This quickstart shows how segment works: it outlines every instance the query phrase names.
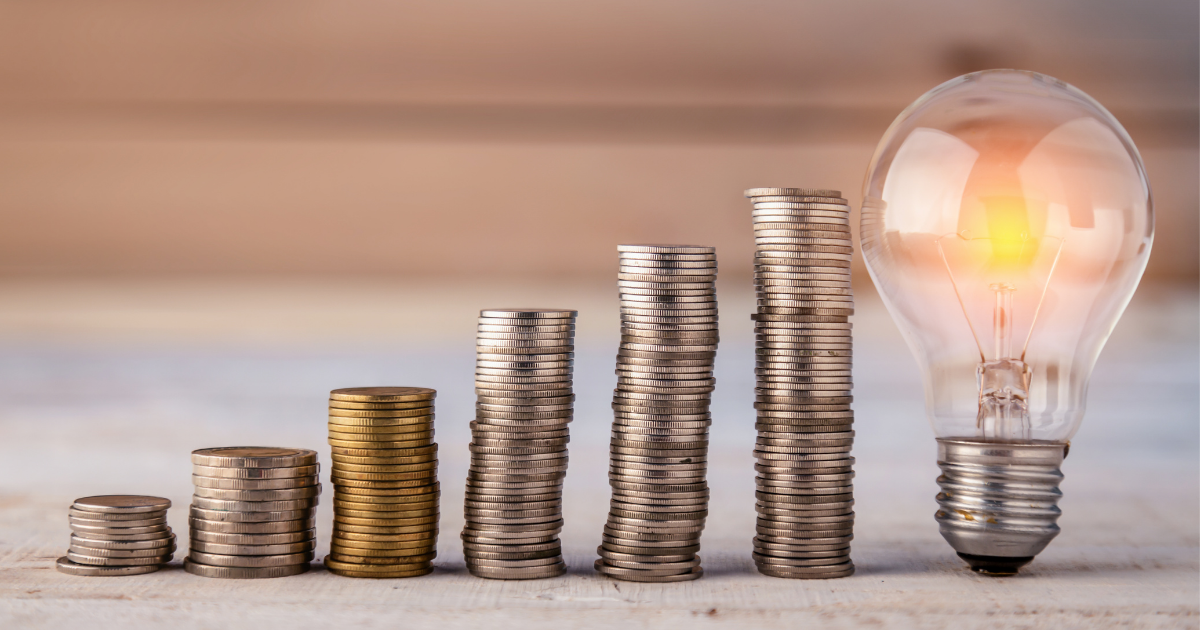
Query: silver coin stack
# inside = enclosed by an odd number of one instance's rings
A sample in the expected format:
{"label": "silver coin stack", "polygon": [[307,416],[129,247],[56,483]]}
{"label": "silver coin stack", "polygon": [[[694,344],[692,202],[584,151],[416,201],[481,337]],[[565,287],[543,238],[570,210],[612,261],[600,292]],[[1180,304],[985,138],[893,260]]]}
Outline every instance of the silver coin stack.
{"label": "silver coin stack", "polygon": [[786,188],[761,188],[744,191],[753,204],[753,221],[756,239],[755,282],[757,291],[756,338],[757,480],[756,491],[758,518],[753,557],[761,574],[788,578],[834,578],[852,575],[855,569],[849,555],[853,524],[852,391],[851,366],[853,300],[850,281],[852,245],[848,204],[839,191]]}
{"label": "silver coin stack", "polygon": [[649,245],[619,245],[619,284],[623,336],[617,359],[618,384],[613,397],[614,420],[610,445],[610,511],[595,567],[600,573],[618,579],[641,582],[677,582],[697,579],[703,574],[698,543],[706,520],[709,492],[706,480],[710,397],[715,385],[712,369],[718,342],[718,326],[715,280],[717,272],[715,248],[703,246]]}
{"label": "silver coin stack", "polygon": [[476,418],[472,423],[471,462],[466,486],[465,525],[462,536],[467,567],[472,576],[497,579],[534,579],[558,576],[565,572],[559,537],[563,524],[561,508],[562,485],[567,471],[568,425],[572,418],[574,398],[572,384],[575,310],[514,308],[481,310],[477,330]]}
{"label": "silver coin stack", "polygon": [[83,576],[112,576],[135,575],[154,572],[170,561],[176,548],[176,538],[166,521],[167,511],[171,504],[168,499],[148,496],[126,495],[104,495],[77,499],[69,510],[69,525],[72,531],[70,546],[67,555],[59,558],[56,563],[57,570],[70,575]]}
{"label": "silver coin stack", "polygon": [[316,451],[306,449],[261,447],[227,447],[196,450],[192,453],[194,494],[190,512],[190,552],[184,563],[185,570],[195,575],[218,578],[272,578],[299,574],[309,571],[315,548],[315,509],[321,489]]}

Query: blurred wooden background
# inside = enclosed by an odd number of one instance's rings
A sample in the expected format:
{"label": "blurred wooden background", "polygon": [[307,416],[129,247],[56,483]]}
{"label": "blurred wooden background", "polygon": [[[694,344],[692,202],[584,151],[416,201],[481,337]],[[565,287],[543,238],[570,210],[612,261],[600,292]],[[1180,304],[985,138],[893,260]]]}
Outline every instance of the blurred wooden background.
{"label": "blurred wooden background", "polygon": [[181,3],[64,1],[0,2],[0,275],[8,277],[174,274],[380,274],[393,277],[611,275],[616,242],[693,241],[718,246],[724,273],[748,274],[752,249],[745,186],[786,185],[841,188],[855,205],[873,145],[896,114],[924,91],[960,73],[993,67],[1019,67],[1054,75],[1094,95],[1124,122],[1144,154],[1156,197],[1159,224],[1150,277],[1195,282],[1198,272],[1198,9],[1195,0],[1066,0],[1055,2],[912,0],[908,2],[625,0],[591,3],[537,1],[339,2],[316,0]]}

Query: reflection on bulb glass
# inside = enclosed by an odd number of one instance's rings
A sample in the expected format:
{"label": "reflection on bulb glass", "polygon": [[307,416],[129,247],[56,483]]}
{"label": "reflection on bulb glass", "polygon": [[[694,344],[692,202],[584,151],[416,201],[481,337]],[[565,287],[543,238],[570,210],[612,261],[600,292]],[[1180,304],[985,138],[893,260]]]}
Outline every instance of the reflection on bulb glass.
{"label": "reflection on bulb glass", "polygon": [[890,127],[876,150],[866,179],[861,222],[862,251],[871,275],[923,371],[927,411],[939,441],[940,486],[938,519],[944,537],[979,571],[1010,574],[1034,556],[1057,534],[1059,464],[1083,417],[1089,379],[1099,353],[1131,297],[1145,267],[1154,235],[1151,196],[1140,155],[1120,123],[1097,102],[1069,85],[1036,73],[1001,70],[965,75],[935,88],[907,108]]}

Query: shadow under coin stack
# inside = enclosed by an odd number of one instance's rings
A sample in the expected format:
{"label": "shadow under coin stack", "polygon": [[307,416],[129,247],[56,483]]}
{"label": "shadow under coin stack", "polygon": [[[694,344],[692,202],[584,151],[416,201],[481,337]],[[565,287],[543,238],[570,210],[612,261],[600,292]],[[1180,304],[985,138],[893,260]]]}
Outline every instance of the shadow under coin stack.
{"label": "shadow under coin stack", "polygon": [[263,447],[227,447],[196,450],[192,454],[194,494],[190,512],[190,551],[183,567],[190,573],[205,577],[243,579],[272,578],[300,574],[309,570],[314,557],[315,539],[314,514],[321,488],[316,452],[306,449]]}
{"label": "shadow under coin stack", "polygon": [[56,569],[63,573],[79,576],[116,576],[135,575],[155,572],[170,561],[176,548],[176,539],[165,519],[171,503],[167,498],[130,495],[106,495],[77,499],[69,510],[69,523],[72,533],[68,554],[56,561]]}
{"label": "shadow under coin stack", "polygon": [[471,461],[466,487],[465,510],[466,525],[462,533],[467,568],[474,576],[496,579],[533,579],[553,577],[566,572],[558,536],[562,529],[561,492],[567,469],[568,426],[573,414],[572,368],[576,311],[559,309],[493,309],[481,311],[478,324],[476,377],[477,409],[472,428]]}
{"label": "shadow under coin stack", "polygon": [[334,486],[334,524],[331,552],[324,562],[328,570],[340,576],[367,578],[404,578],[428,574],[433,570],[439,523],[439,487],[437,479],[437,445],[434,441],[434,389],[414,387],[369,387],[332,390],[329,403],[329,441],[332,451],[331,479]]}
{"label": "shadow under coin stack", "polygon": [[595,570],[617,579],[644,582],[674,582],[698,579],[703,573],[697,552],[706,517],[709,494],[706,480],[710,398],[715,384],[712,370],[718,342],[717,306],[714,285],[717,272],[715,248],[702,246],[624,245],[618,246],[622,334],[617,360],[618,385],[613,398],[614,419],[610,447],[611,505]]}
{"label": "shadow under coin stack", "polygon": [[854,517],[852,487],[852,432],[851,325],[847,318],[854,313],[850,274],[852,243],[849,224],[849,206],[839,191],[784,188],[759,188],[744,192],[752,201],[756,242],[755,281],[757,292],[756,334],[757,484],[756,492],[758,517],[753,557],[761,574],[789,578],[834,578],[852,575],[855,568],[849,557]]}

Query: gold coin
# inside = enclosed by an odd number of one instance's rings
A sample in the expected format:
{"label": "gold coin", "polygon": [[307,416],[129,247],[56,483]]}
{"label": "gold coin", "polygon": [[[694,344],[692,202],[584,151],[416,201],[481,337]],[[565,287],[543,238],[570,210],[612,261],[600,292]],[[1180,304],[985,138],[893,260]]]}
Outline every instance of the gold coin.
{"label": "gold coin", "polygon": [[408,433],[347,433],[331,430],[328,433],[331,445],[334,440],[349,442],[363,443],[365,448],[376,448],[378,443],[394,443],[405,442],[414,443],[418,442],[427,443],[434,435],[434,431],[419,431]]}
{"label": "gold coin", "polygon": [[432,523],[427,523],[418,525],[396,526],[384,526],[362,525],[351,524],[339,522],[335,516],[334,526],[338,531],[346,533],[376,535],[401,534],[409,534],[436,531],[437,524],[435,518]]}
{"label": "gold coin", "polygon": [[383,482],[417,480],[436,478],[437,474],[437,468],[406,472],[384,473],[341,471],[335,470],[331,472],[331,480],[336,484],[343,480],[376,481]]}
{"label": "gold coin", "polygon": [[430,480],[437,477],[434,475],[428,477],[410,480],[378,481],[358,480],[354,479],[336,478],[333,480],[335,485],[349,488],[364,489],[406,489],[428,485]]}
{"label": "gold coin", "polygon": [[344,577],[357,578],[371,578],[380,579],[416,577],[426,575],[433,571],[432,565],[426,568],[412,571],[380,572],[364,572],[360,571],[336,569],[327,567],[330,573]]}
{"label": "gold coin", "polygon": [[385,410],[416,409],[421,408],[430,408],[434,405],[434,400],[421,400],[406,402],[355,402],[336,400],[329,400],[329,408],[336,409]]}
{"label": "gold coin", "polygon": [[[336,536],[331,541],[332,546],[346,549],[365,550],[411,550],[428,549],[432,551],[436,546],[437,540],[436,536],[427,537],[419,539],[388,542],[373,542],[343,539]],[[358,554],[358,551],[347,551],[346,553]]]}
{"label": "gold coin", "polygon": [[334,518],[335,523],[350,525],[365,526],[392,527],[404,527],[437,524],[439,517],[436,515],[408,518],[366,518],[356,517],[335,513]]}
{"label": "gold coin", "polygon": [[332,538],[340,542],[349,541],[381,543],[412,542],[416,542],[436,539],[439,532],[435,529],[417,532],[381,534],[341,531],[335,525]]}
{"label": "gold coin", "polygon": [[431,454],[405,457],[358,457],[335,454],[332,457],[332,461],[336,464],[344,464],[354,466],[386,466],[415,464],[433,462],[437,461],[436,452]]}
{"label": "gold coin", "polygon": [[374,464],[353,464],[338,462],[334,462],[333,469],[346,472],[369,473],[387,473],[408,472],[426,470],[437,468],[437,460],[429,460],[431,461],[413,463],[384,465]]}
{"label": "gold coin", "polygon": [[331,391],[330,400],[353,402],[370,402],[381,403],[408,402],[422,400],[432,400],[436,395],[436,390],[428,388],[412,387],[360,387],[356,388],[344,388]]}
{"label": "gold coin", "polygon": [[422,417],[432,418],[435,414],[432,407],[409,409],[390,409],[382,410],[376,409],[368,410],[332,408],[328,409],[328,414],[331,419],[376,419]]}
{"label": "gold coin", "polygon": [[[362,488],[347,486],[335,487],[335,497],[350,501],[379,502],[390,502],[395,503],[428,500],[440,494],[440,482],[435,482],[421,486],[396,488],[378,488],[374,487]],[[379,500],[371,500],[362,497],[375,497]]]}
{"label": "gold coin", "polygon": [[357,422],[362,418],[350,418],[353,422],[336,422],[331,418],[329,422],[329,430],[344,433],[411,433],[417,431],[433,431],[433,420],[425,418],[391,418],[381,422],[375,422],[380,418],[367,418],[372,422]]}
{"label": "gold coin", "polygon": [[418,570],[430,566],[428,561],[411,563],[384,565],[367,565],[341,561],[332,559],[329,555],[325,557],[324,562],[327,567],[333,569],[369,572],[389,572]]}
{"label": "gold coin", "polygon": [[410,440],[406,442],[362,442],[362,440],[353,440],[329,438],[329,445],[337,449],[343,449],[345,455],[382,455],[386,456],[403,455],[391,451],[427,448],[430,444],[430,440],[426,439]]}
{"label": "gold coin", "polygon": [[433,495],[423,497],[425,500],[400,502],[373,502],[352,500],[352,497],[335,498],[334,507],[340,510],[354,510],[367,512],[384,513],[406,512],[416,510],[437,509],[440,502],[440,496]]}
{"label": "gold coin", "polygon": [[432,561],[436,556],[436,551],[431,549],[393,550],[377,550],[331,547],[331,553],[337,560],[349,562],[358,562],[370,564],[401,563],[422,563]]}
{"label": "gold coin", "polygon": [[439,515],[438,507],[411,510],[382,512],[376,511],[368,511],[353,509],[348,509],[340,507],[335,504],[335,513],[339,515],[347,517],[372,519],[389,518],[419,518]]}
{"label": "gold coin", "polygon": [[435,443],[424,446],[408,449],[387,449],[376,452],[361,453],[362,449],[357,449],[334,447],[330,450],[334,455],[345,456],[369,458],[384,457],[390,458],[407,457],[416,457],[436,454],[439,446]]}
{"label": "gold coin", "polygon": [[[335,505],[342,502],[352,509],[364,509],[370,511],[392,511],[408,509],[422,509],[418,507],[424,504],[431,504],[436,505],[440,499],[440,492],[430,491],[424,493],[392,496],[392,495],[379,496],[364,494],[335,493]],[[373,507],[367,509],[368,505]]]}

